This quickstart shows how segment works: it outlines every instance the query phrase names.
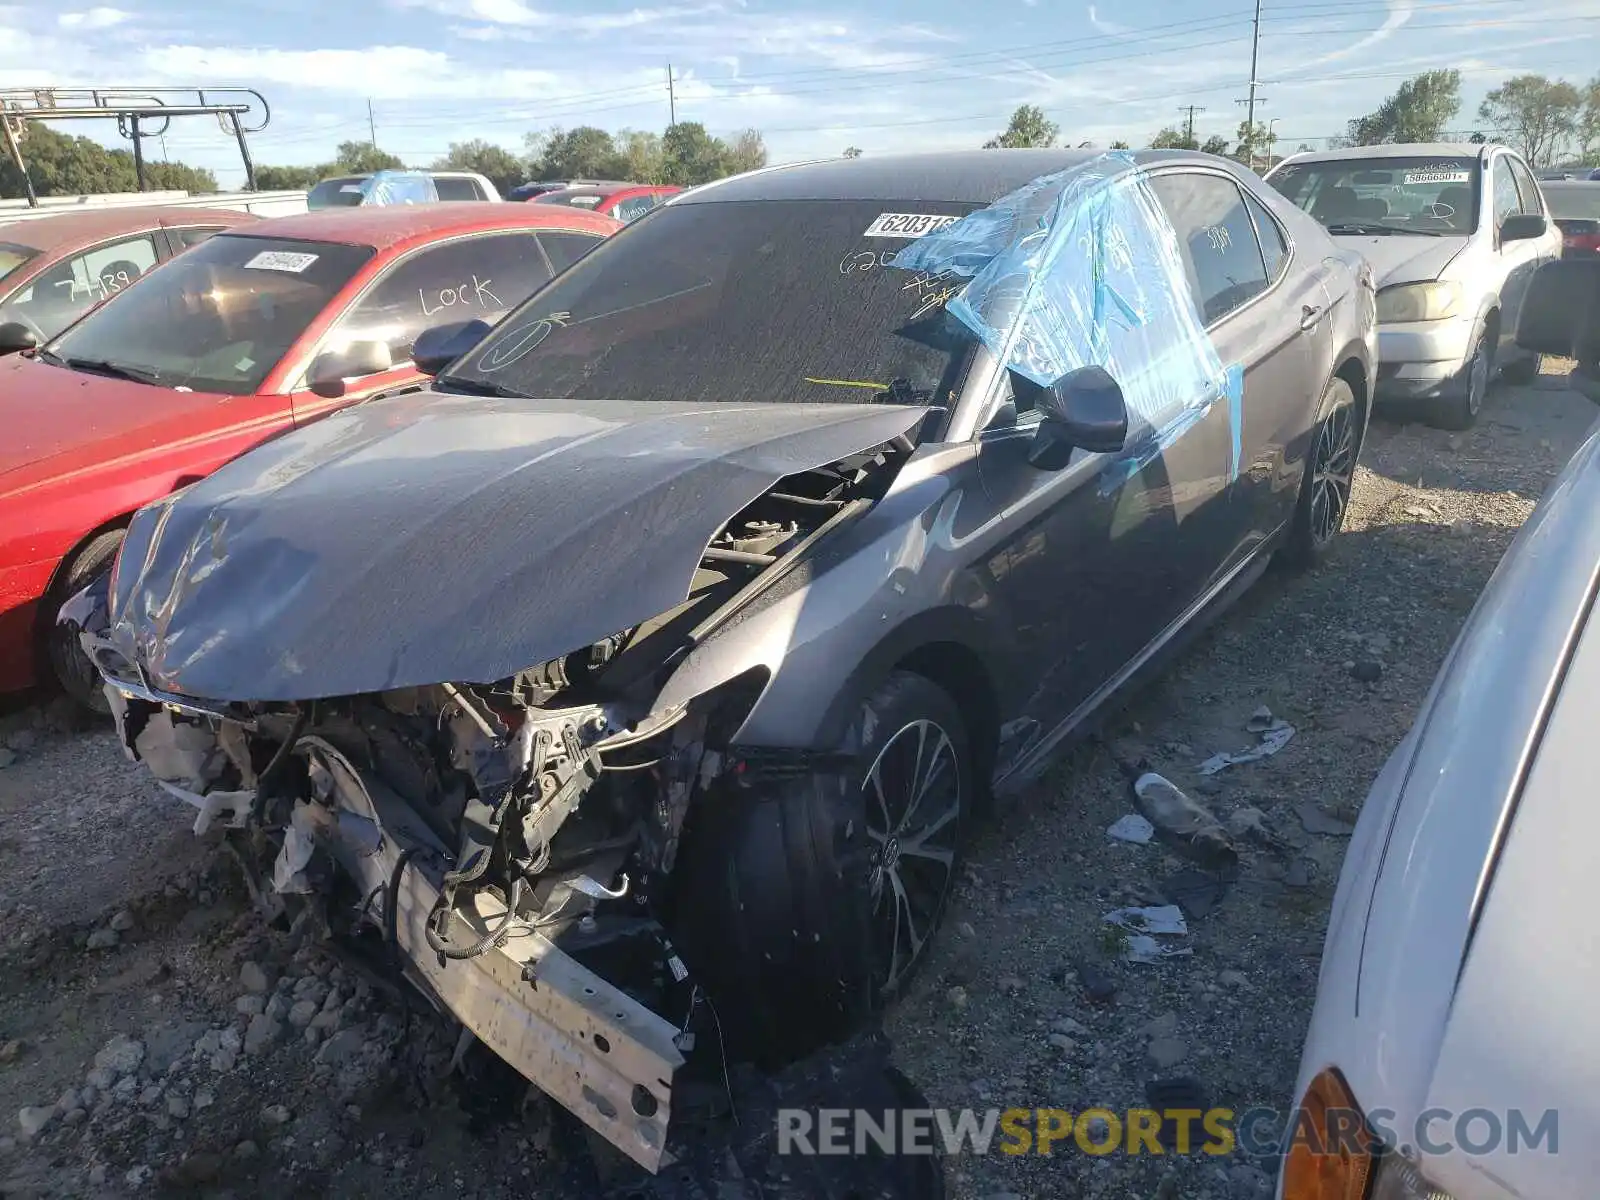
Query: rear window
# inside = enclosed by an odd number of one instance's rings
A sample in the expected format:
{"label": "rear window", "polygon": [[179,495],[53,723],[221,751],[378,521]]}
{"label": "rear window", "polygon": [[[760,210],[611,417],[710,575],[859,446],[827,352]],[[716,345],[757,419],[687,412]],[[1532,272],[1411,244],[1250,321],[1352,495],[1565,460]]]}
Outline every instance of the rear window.
{"label": "rear window", "polygon": [[439,201],[481,201],[487,198],[478,184],[473,179],[435,176],[434,181]]}
{"label": "rear window", "polygon": [[27,262],[36,257],[39,252],[33,248],[16,243],[0,242],[0,282]]}
{"label": "rear window", "polygon": [[595,209],[605,197],[599,193],[587,192],[558,192],[545,193],[535,198],[534,203],[557,204],[591,210]]}
{"label": "rear window", "polygon": [[307,205],[310,210],[335,207],[360,206],[363,202],[366,179],[362,177],[343,177],[324,180],[315,185],[308,194]]}
{"label": "rear window", "polygon": [[1547,183],[1541,188],[1553,218],[1600,220],[1600,183],[1581,183],[1564,186]]}

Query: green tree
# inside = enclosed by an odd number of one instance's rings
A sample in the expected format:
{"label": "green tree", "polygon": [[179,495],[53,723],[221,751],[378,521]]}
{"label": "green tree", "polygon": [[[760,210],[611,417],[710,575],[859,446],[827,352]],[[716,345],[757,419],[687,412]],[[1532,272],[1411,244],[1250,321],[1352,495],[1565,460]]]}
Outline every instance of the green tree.
{"label": "green tree", "polygon": [[1526,74],[1511,78],[1488,94],[1479,109],[1479,116],[1491,125],[1535,167],[1553,165],[1578,133],[1581,118],[1585,110],[1585,96],[1573,85],[1564,81],[1553,81],[1542,75]]}
{"label": "green tree", "polygon": [[1127,150],[1132,148],[1127,141],[1118,139],[1112,142],[1110,146],[1111,150]]}
{"label": "green tree", "polygon": [[529,145],[538,155],[533,171],[534,178],[542,180],[614,179],[623,177],[629,165],[624,156],[620,154],[611,133],[597,127],[581,126],[568,130],[557,127],[542,134],[529,135]]}
{"label": "green tree", "polygon": [[727,173],[734,174],[759,169],[767,165],[768,157],[762,135],[754,129],[742,130],[731,142],[724,142],[725,149],[723,157]]}
{"label": "green tree", "polygon": [[262,191],[283,190],[307,190],[321,179],[336,172],[332,163],[306,166],[284,166],[258,165],[255,170],[257,186]]}
{"label": "green tree", "polygon": [[1189,136],[1185,132],[1174,127],[1165,127],[1150,141],[1150,149],[1174,149],[1195,150],[1199,149],[1199,143]]}
{"label": "green tree", "polygon": [[685,186],[691,186],[711,181],[729,173],[728,148],[726,144],[711,136],[699,122],[680,123],[668,127],[662,138],[663,182]]}
{"label": "green tree", "polygon": [[1024,105],[1016,109],[1006,130],[998,136],[984,143],[984,148],[1046,148],[1054,145],[1059,135],[1059,125],[1048,120],[1040,106]]}
{"label": "green tree", "polygon": [[662,180],[662,139],[660,134],[647,131],[625,129],[618,132],[613,139],[618,154],[623,165],[618,177],[627,181],[650,184],[659,184]]}
{"label": "green tree", "polygon": [[[129,150],[112,150],[87,137],[67,135],[37,122],[27,124],[19,147],[37,195],[52,196],[136,191],[138,186],[133,157]],[[216,191],[216,181],[212,173],[177,162],[156,161],[146,161],[146,187],[151,190],[183,189],[202,193]],[[0,197],[19,198],[27,195],[23,179],[8,155],[0,155]]]}
{"label": "green tree", "polygon": [[861,157],[863,152],[859,147],[849,146],[843,152],[843,157],[847,159],[852,159]]}
{"label": "green tree", "polygon": [[339,144],[337,148],[332,173],[368,173],[382,170],[403,169],[404,163],[398,156],[380,149],[368,142],[347,141]]}
{"label": "green tree", "polygon": [[1583,88],[1583,108],[1578,120],[1578,138],[1581,157],[1586,165],[1593,165],[1600,160],[1600,74]]}
{"label": "green tree", "polygon": [[1437,142],[1460,108],[1460,72],[1453,68],[1424,72],[1405,82],[1373,112],[1348,122],[1348,137],[1354,145]]}
{"label": "green tree", "polygon": [[502,194],[523,182],[526,174],[525,164],[514,154],[500,146],[481,139],[474,139],[466,142],[451,143],[445,156],[432,163],[434,169],[472,171],[487,177]]}
{"label": "green tree", "polygon": [[1241,163],[1253,169],[1257,160],[1263,156],[1270,157],[1272,144],[1276,140],[1268,125],[1258,122],[1252,128],[1247,120],[1241,122],[1236,132],[1237,144],[1232,156]]}
{"label": "green tree", "polygon": [[1228,140],[1221,135],[1211,135],[1199,148],[1203,153],[1224,156],[1228,153]]}

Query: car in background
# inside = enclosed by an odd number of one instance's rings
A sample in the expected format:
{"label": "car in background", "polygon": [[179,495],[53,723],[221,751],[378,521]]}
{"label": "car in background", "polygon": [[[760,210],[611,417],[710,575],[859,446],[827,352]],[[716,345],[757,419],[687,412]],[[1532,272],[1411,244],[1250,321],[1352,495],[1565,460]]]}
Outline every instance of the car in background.
{"label": "car in background", "polygon": [[625,222],[635,220],[684,190],[679,186],[613,183],[576,185],[535,196],[531,202],[541,204],[556,204],[585,209],[614,217]]}
{"label": "car in background", "polygon": [[591,185],[599,181],[570,180],[572,181],[532,181],[515,186],[506,193],[505,200],[515,202],[524,202],[543,194],[569,187]]}
{"label": "car in background", "polygon": [[1563,257],[1571,258],[1600,256],[1600,182],[1585,181],[1545,182],[1541,187],[1552,217],[1563,236]]}
{"label": "car in background", "polygon": [[[103,668],[128,750],[204,813],[227,803],[239,828],[268,808],[298,828],[369,829],[372,849],[328,845],[326,911],[361,921],[361,897],[383,893],[389,945],[488,1046],[647,1168],[660,1164],[678,1068],[700,1048],[686,1075],[721,1078],[721,1052],[781,1060],[846,1035],[903,992],[935,933],[982,799],[1023,790],[1122,688],[1261,576],[1275,553],[1306,566],[1326,557],[1346,514],[1377,357],[1370,267],[1244,168],[1213,155],[1017,149],[840,159],[744,174],[687,192],[599,246],[490,330],[458,320],[418,339],[418,359],[446,363],[427,390],[379,398],[273,440],[133,518],[115,575],[72,601],[70,618]],[[264,805],[236,803],[267,761],[305,762],[261,785]],[[307,865],[286,842],[279,880]]]}
{"label": "car in background", "polygon": [[[1281,1200],[1371,1197],[1375,1200],[1491,1200],[1592,1195],[1600,1154],[1579,1132],[1600,1119],[1589,1025],[1600,980],[1600,941],[1584,903],[1600,838],[1600,811],[1593,802],[1594,714],[1600,701],[1600,521],[1600,430],[1597,425],[1549,487],[1490,578],[1407,733],[1381,770],[1360,812],[1333,898],[1314,1006],[1297,1078],[1299,1106],[1279,1185]],[[1600,335],[1600,262],[1561,262],[1542,269],[1531,285],[1517,337],[1532,351],[1586,359]]]}
{"label": "car in background", "polygon": [[223,209],[148,206],[89,210],[0,224],[0,324],[22,324],[39,343],[55,336],[90,308],[120,291],[163,262],[221,231],[260,220],[251,214]]}
{"label": "car in background", "polygon": [[483,201],[500,202],[502,198],[493,183],[483,175],[474,172],[439,170],[395,170],[334,176],[320,181],[307,193],[307,206],[309,210],[404,203]]}
{"label": "car in background", "polygon": [[378,392],[416,384],[420,377],[409,357],[416,334],[431,324],[465,315],[492,322],[619,227],[611,218],[567,209],[439,204],[321,212],[253,222],[216,235],[127,288],[30,354],[31,333],[18,323],[1,326],[0,406],[0,692],[51,681],[91,707],[103,707],[103,695],[77,647],[51,635],[59,600],[107,567],[133,510],[203,476],[257,442]]}
{"label": "car in background", "polygon": [[1561,233],[1550,221],[1539,185],[1520,155],[1498,144],[1449,143],[1369,146],[1293,155],[1267,174],[1268,183],[1323,224],[1339,243],[1359,250],[1373,266],[1379,290],[1380,354],[1378,401],[1422,402],[1435,426],[1464,430],[1476,421],[1489,385],[1498,370],[1510,381],[1528,381],[1538,372],[1538,359],[1517,349],[1513,337],[1523,293],[1537,268],[1561,254]]}

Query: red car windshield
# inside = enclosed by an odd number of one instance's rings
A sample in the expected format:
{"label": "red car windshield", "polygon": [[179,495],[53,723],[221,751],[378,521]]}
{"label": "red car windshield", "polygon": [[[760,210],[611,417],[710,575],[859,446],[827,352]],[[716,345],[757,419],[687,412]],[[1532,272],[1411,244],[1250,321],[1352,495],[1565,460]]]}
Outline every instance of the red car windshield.
{"label": "red car windshield", "polygon": [[370,247],[222,234],[211,238],[108,300],[47,345],[39,356],[45,361],[83,370],[123,376],[158,386],[241,395],[253,393],[306,329],[375,253]]}

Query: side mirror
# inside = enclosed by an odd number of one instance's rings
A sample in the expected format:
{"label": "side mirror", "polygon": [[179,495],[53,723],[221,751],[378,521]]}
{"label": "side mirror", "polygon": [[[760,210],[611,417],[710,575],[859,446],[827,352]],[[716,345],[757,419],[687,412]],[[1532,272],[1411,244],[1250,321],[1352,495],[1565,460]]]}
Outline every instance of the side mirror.
{"label": "side mirror", "polygon": [[363,377],[389,370],[393,365],[392,353],[387,343],[376,341],[359,341],[350,344],[341,350],[324,352],[313,361],[308,371],[307,383],[313,393],[326,398],[336,398],[345,395],[347,379]]}
{"label": "side mirror", "polygon": [[38,335],[32,328],[20,322],[7,322],[0,325],[0,355],[7,355],[34,349],[39,345]]}
{"label": "side mirror", "polygon": [[1102,367],[1090,366],[1072,372],[1045,389],[1014,374],[1013,387],[1021,394],[1033,393],[1034,407],[1043,417],[1028,454],[1030,465],[1041,470],[1059,470],[1066,466],[1075,447],[1094,453],[1114,453],[1124,448],[1128,430],[1128,415],[1124,396],[1117,382]]}
{"label": "side mirror", "polygon": [[421,373],[431,376],[437,375],[453,362],[473,349],[493,327],[479,318],[431,327],[419,334],[413,346],[412,356],[415,366]]}
{"label": "side mirror", "polygon": [[1546,233],[1548,226],[1547,218],[1541,214],[1516,214],[1506,218],[1500,228],[1500,237],[1502,244],[1516,241],[1534,239],[1542,236]]}

